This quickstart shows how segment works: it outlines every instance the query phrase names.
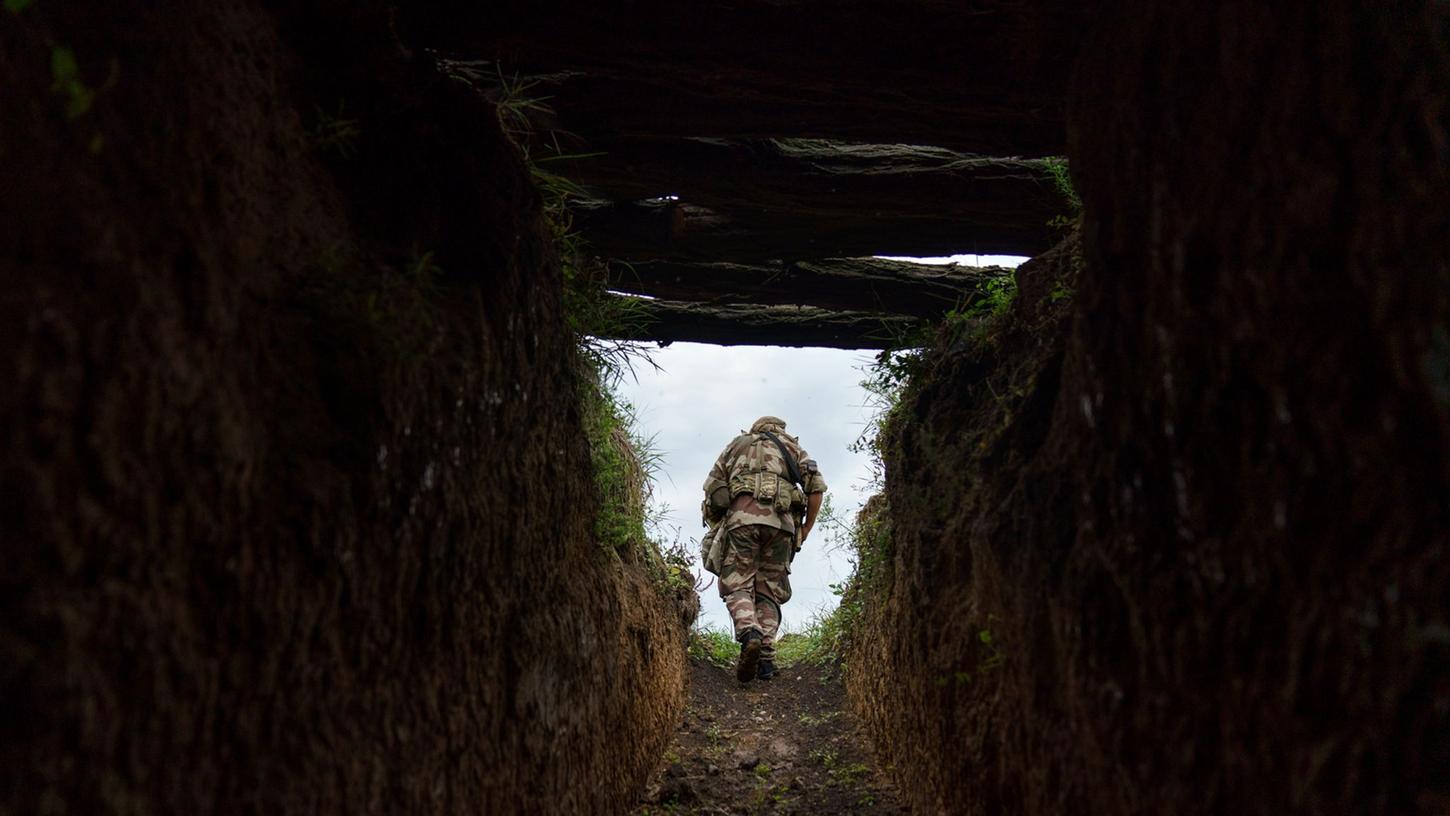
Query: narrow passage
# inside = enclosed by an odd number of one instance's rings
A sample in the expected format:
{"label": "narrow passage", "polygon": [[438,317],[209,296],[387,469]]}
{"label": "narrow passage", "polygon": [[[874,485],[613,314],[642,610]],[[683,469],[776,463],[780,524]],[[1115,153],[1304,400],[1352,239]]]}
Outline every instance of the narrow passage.
{"label": "narrow passage", "polygon": [[683,722],[635,810],[636,816],[667,813],[712,814],[886,814],[910,812],[867,751],[865,739],[848,710],[839,668],[801,663],[780,670],[775,679],[742,685],[735,681],[732,670],[692,657],[690,701]]}

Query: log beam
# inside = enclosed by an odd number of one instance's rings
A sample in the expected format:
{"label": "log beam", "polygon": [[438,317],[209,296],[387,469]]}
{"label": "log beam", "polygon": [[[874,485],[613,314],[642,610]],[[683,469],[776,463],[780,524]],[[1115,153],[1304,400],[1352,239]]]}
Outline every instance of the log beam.
{"label": "log beam", "polygon": [[574,204],[574,224],[601,256],[631,261],[671,259],[716,262],[788,261],[881,255],[922,257],[961,254],[989,254],[1031,256],[1050,247],[1061,236],[1045,222],[980,224],[945,218],[899,216],[891,212],[821,213],[802,210],[711,209],[680,201],[613,202],[585,201]]}
{"label": "log beam", "polygon": [[637,300],[642,317],[621,339],[662,343],[696,342],[720,345],[765,345],[854,349],[880,349],[896,346],[924,321],[908,317],[857,312],[840,312],[801,306],[717,305],[656,300]]}
{"label": "log beam", "polygon": [[686,202],[715,210],[763,210],[845,218],[891,213],[891,218],[958,221],[982,230],[995,225],[1007,229],[1023,224],[1042,225],[1071,208],[1057,186],[1051,161],[971,156],[940,148],[899,145],[862,144],[800,139],[740,141],[714,139],[595,141],[583,157],[550,163],[551,168],[612,201],[633,201],[673,195]]}
{"label": "log beam", "polygon": [[609,283],[610,289],[675,301],[769,305],[807,305],[838,312],[865,312],[933,318],[978,298],[987,283],[1011,274],[1009,268],[918,264],[871,258],[845,258],[811,262],[753,264],[657,262],[610,265]]}
{"label": "log beam", "polygon": [[532,90],[548,97],[558,116],[554,129],[593,137],[812,137],[886,143],[930,144],[993,155],[1060,155],[1065,141],[1064,94],[1092,9],[1082,4],[1026,2],[948,2],[944,0],[881,0],[859,3],[812,0],[784,3],[773,0],[641,0],[627,4],[582,4],[548,0],[502,0],[490,4],[455,0],[422,0],[398,8],[397,29],[405,41],[463,59],[490,60],[489,73],[548,76],[553,84]]}

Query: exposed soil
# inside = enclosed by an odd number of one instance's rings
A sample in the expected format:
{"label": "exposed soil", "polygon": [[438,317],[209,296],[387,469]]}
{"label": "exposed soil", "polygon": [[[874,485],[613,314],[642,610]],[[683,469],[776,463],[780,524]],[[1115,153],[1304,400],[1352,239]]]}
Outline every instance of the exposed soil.
{"label": "exposed soil", "polygon": [[[383,18],[310,1],[276,12],[251,0],[189,1],[161,8],[99,9],[40,2],[0,23],[0,179],[0,437],[7,441],[0,465],[0,700],[0,813],[592,813],[621,811],[645,780],[685,706],[684,620],[638,568],[602,551],[591,536],[589,464],[560,293],[563,287],[528,171],[484,99],[392,43]],[[53,90],[52,59],[70,52],[94,96],[81,113]],[[603,681],[628,666],[641,678],[628,687]]]}
{"label": "exposed soil", "polygon": [[780,671],[774,679],[742,685],[734,679],[733,671],[694,659],[689,704],[684,721],[634,813],[757,814],[907,813],[895,788],[866,750],[867,742],[847,707],[840,668],[797,665]]}
{"label": "exposed soil", "polygon": [[1068,279],[1053,270],[1076,253],[1051,251],[1018,269],[1019,295],[991,342],[938,348],[885,443],[886,492],[893,535],[882,586],[866,599],[852,667],[890,666],[893,673],[851,672],[851,698],[917,811],[974,814],[1443,814],[1450,771],[1450,409],[1450,267],[1445,253],[1450,213],[1435,196],[1449,180],[1444,122],[1450,76],[1444,4],[1369,7],[1341,1],[1293,8],[1232,1],[1206,12],[1190,3],[1131,3],[1084,52],[1071,107],[1069,162],[1084,205],[1080,273]]}

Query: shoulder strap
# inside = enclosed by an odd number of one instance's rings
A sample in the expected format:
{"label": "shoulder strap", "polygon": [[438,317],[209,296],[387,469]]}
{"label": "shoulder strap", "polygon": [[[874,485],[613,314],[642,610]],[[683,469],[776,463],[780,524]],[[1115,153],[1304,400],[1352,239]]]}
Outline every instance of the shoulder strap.
{"label": "shoulder strap", "polygon": [[800,474],[799,467],[795,459],[779,438],[769,431],[761,431],[761,433],[775,443],[783,455],[789,477],[804,490],[805,486]]}

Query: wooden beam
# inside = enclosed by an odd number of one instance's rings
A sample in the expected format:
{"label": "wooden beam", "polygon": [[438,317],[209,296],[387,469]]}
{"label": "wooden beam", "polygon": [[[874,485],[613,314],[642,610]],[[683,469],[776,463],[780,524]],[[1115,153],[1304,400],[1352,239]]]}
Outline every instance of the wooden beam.
{"label": "wooden beam", "polygon": [[901,94],[884,87],[845,87],[831,82],[820,88],[787,85],[784,78],[680,74],[678,66],[639,69],[647,77],[602,77],[586,73],[559,72],[523,77],[535,83],[550,113],[535,120],[536,129],[579,135],[589,139],[659,139],[701,137],[744,139],[791,137],[830,139],[866,143],[901,143],[939,146],[976,154],[1010,156],[1051,156],[1064,154],[1066,138],[1061,121],[1060,102],[1041,101],[1034,109],[1012,109],[1013,101],[952,101],[949,90]]}
{"label": "wooden beam", "polygon": [[1009,230],[1021,224],[1043,225],[1071,208],[1056,184],[1050,161],[975,157],[936,147],[864,144],[798,139],[739,141],[715,139],[668,139],[591,143],[584,157],[551,162],[548,167],[594,190],[601,198],[616,201],[639,200],[671,195],[691,204],[717,210],[755,210],[809,214],[815,217],[880,217],[956,221],[982,231],[994,225]]}
{"label": "wooden beam", "polygon": [[657,342],[664,344],[675,342],[697,342],[721,345],[767,345],[856,349],[881,349],[897,345],[924,321],[903,316],[833,311],[801,306],[759,306],[732,304],[720,305],[636,299],[644,317],[630,333],[617,339]]}
{"label": "wooden beam", "polygon": [[409,44],[434,48],[459,59],[488,60],[487,72],[547,79],[529,93],[546,97],[558,116],[552,128],[596,138],[651,137],[820,137],[862,142],[928,144],[993,155],[1059,155],[1064,151],[1064,94],[1091,9],[1087,4],[926,0],[870,0],[866,2],[749,0],[640,0],[626,4],[515,0],[481,3],[464,0],[424,0],[398,7],[398,31]]}
{"label": "wooden beam", "polygon": [[671,259],[713,262],[791,261],[881,255],[923,257],[967,254],[1034,255],[1050,247],[1061,236],[1044,221],[1009,224],[1000,223],[980,224],[945,218],[901,216],[887,211],[848,213],[747,209],[714,210],[681,201],[655,201],[620,203],[585,201],[574,204],[574,225],[602,256],[631,261]]}
{"label": "wooden beam", "polygon": [[976,300],[988,282],[1012,274],[1008,268],[917,264],[870,258],[844,258],[814,262],[743,264],[727,263],[649,262],[633,264],[614,263],[610,266],[609,285],[614,290],[677,301],[771,305],[807,305],[834,311],[877,313],[935,318],[956,307]]}

